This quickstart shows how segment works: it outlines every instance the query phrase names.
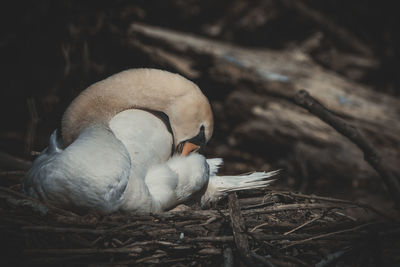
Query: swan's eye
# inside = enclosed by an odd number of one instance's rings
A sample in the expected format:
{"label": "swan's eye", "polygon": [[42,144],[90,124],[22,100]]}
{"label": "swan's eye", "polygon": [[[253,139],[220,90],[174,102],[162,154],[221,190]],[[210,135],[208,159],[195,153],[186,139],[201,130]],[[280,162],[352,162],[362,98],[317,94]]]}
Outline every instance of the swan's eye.
{"label": "swan's eye", "polygon": [[206,141],[205,134],[204,132],[205,128],[202,124],[199,131],[197,135],[187,140],[181,142],[176,148],[176,152],[182,155],[183,156],[185,156],[192,152],[197,152],[202,149],[205,145]]}

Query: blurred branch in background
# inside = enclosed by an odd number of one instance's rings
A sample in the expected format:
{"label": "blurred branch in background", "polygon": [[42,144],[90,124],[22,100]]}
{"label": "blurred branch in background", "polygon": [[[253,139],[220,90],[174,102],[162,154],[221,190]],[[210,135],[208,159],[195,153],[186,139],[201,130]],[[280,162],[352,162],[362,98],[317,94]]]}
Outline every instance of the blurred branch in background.
{"label": "blurred branch in background", "polygon": [[[0,192],[1,234],[5,248],[0,250],[11,263],[51,263],[136,264],[223,264],[220,254],[224,252],[226,265],[244,264],[239,252],[250,255],[251,260],[270,266],[299,266],[337,264],[363,266],[393,265],[399,261],[398,214],[377,174],[363,159],[363,153],[347,139],[321,120],[296,104],[293,99],[301,89],[306,88],[310,95],[329,110],[332,116],[356,127],[370,144],[368,153],[382,159],[371,157],[376,170],[394,181],[386,188],[396,195],[396,177],[400,171],[400,126],[398,122],[400,111],[400,40],[395,2],[328,0],[283,1],[279,0],[189,0],[41,1],[6,1],[0,11],[0,71],[3,75],[0,102]],[[20,180],[36,154],[47,146],[50,133],[59,126],[62,114],[70,101],[89,85],[121,70],[140,67],[153,67],[180,73],[198,84],[210,100],[216,117],[214,135],[206,149],[206,156],[224,157],[223,173],[235,173],[282,168],[286,172],[274,185],[272,192],[238,193],[238,199],[220,203],[213,209],[205,211],[195,210],[173,214],[167,213],[158,217],[115,213],[109,216],[79,215],[46,206],[21,194]],[[237,208],[229,217],[228,203]],[[303,194],[316,193],[325,197]]]}
{"label": "blurred branch in background", "polygon": [[[311,115],[300,111],[293,103],[299,89],[305,87],[339,117],[346,119],[368,134],[381,151],[386,152],[384,169],[375,159],[366,158],[383,177],[394,199],[398,199],[400,191],[392,172],[400,173],[400,167],[397,162],[400,147],[391,145],[400,143],[399,137],[396,133],[400,132],[399,125],[394,125],[400,106],[399,100],[377,93],[320,68],[304,54],[297,50],[276,51],[247,49],[195,36],[146,25],[133,24],[131,28],[131,43],[150,56],[158,55],[161,51],[192,60],[190,71],[196,73],[196,59],[208,58],[208,65],[202,67],[211,78],[225,84],[228,90],[223,112],[232,114],[240,121],[237,127],[230,126],[229,138],[240,139],[244,137],[247,143],[252,139],[265,147],[293,144],[298,147],[306,147],[305,155],[312,153],[316,158],[305,167],[314,171],[324,166],[324,176],[329,176],[334,180],[336,175],[352,178],[366,176],[376,176],[373,172],[363,161],[363,157],[359,150],[329,127]],[[163,64],[170,68],[179,69],[175,61],[164,58]],[[241,118],[236,112],[243,113],[243,109],[254,116]],[[222,124],[225,119],[217,110],[216,116]],[[234,146],[243,147],[238,140]],[[286,158],[290,157],[291,150],[287,151]],[[368,150],[366,156],[370,155],[372,150]],[[248,97],[255,93],[254,98]],[[228,103],[235,100],[235,104]]]}
{"label": "blurred branch in background", "polygon": [[362,150],[364,154],[364,159],[379,173],[392,197],[398,209],[400,209],[400,188],[399,179],[384,165],[385,163],[371,145],[369,141],[362,135],[359,132],[356,128],[348,124],[334,115],[313,97],[309,95],[307,91],[303,90],[294,96],[294,102],[303,107],[331,126],[340,133],[345,136]]}
{"label": "blurred branch in background", "polygon": [[328,32],[336,36],[339,40],[353,49],[358,52],[363,54],[367,56],[372,56],[374,51],[356,36],[349,31],[345,28],[337,24],[332,20],[331,20],[324,14],[314,9],[307,6],[306,2],[301,0],[297,1],[284,0],[283,2],[287,7],[292,8],[299,12],[306,17],[310,19],[320,26]]}
{"label": "blurred branch in background", "polygon": [[8,169],[19,170],[23,170],[27,171],[31,166],[31,162],[14,156],[8,154],[0,151],[0,166],[3,168]]}
{"label": "blurred branch in background", "polygon": [[35,138],[37,127],[39,121],[39,117],[37,112],[35,100],[33,97],[31,97],[27,99],[27,104],[30,116],[30,120],[28,122],[26,139],[25,140],[25,154],[26,156],[30,156],[32,152],[33,145]]}

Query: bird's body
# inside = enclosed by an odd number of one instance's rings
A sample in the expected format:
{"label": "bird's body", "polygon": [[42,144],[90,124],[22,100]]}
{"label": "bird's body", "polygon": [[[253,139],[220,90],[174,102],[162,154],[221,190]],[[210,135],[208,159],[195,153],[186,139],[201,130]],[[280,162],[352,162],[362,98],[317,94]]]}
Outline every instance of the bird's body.
{"label": "bird's body", "polygon": [[[132,70],[119,75],[115,75],[101,82],[90,87],[75,100],[67,110],[63,120],[63,135],[61,136],[55,131],[50,138],[49,145],[34,162],[31,169],[24,178],[23,185],[25,193],[61,207],[84,210],[93,210],[108,213],[118,210],[132,211],[139,213],[156,213],[171,209],[179,204],[201,200],[202,205],[215,201],[227,192],[247,188],[264,186],[271,181],[261,181],[270,176],[270,173],[257,173],[251,177],[247,176],[242,179],[225,179],[215,175],[222,160],[215,159],[207,161],[203,156],[197,153],[190,153],[186,145],[190,141],[207,141],[212,133],[212,120],[209,114],[210,110],[208,102],[194,84],[177,75],[157,70]],[[162,86],[161,77],[166,80],[169,76],[178,88],[178,92],[171,92],[175,99],[165,96],[165,103],[160,93],[161,89],[153,90],[154,84],[147,85],[143,84],[143,74],[155,76],[157,86]],[[135,80],[139,80],[139,95],[145,95],[144,99],[124,100],[123,106],[118,106],[118,100],[123,99],[117,85],[125,86],[124,92],[129,91],[129,97],[135,97]],[[99,92],[106,91],[110,99],[99,101]],[[140,108],[127,108],[127,102],[140,103]],[[181,148],[182,154],[171,156],[177,148]],[[108,112],[104,101],[113,106],[112,111]],[[166,115],[167,120],[161,119],[157,112]],[[192,111],[193,108],[201,107],[206,110]],[[161,111],[150,109],[162,105]],[[99,107],[92,108],[97,102],[101,106],[101,113]],[[124,80],[128,74],[136,77],[129,77],[128,82]],[[145,82],[151,82],[151,78],[145,77]],[[127,83],[132,86],[130,93]],[[117,96],[113,98],[112,89]]]}
{"label": "bird's body", "polygon": [[186,157],[175,156],[171,158],[172,136],[163,122],[151,113],[136,109],[123,111],[112,118],[109,127],[101,125],[94,125],[85,129],[71,145],[63,150],[55,131],[51,137],[50,145],[35,161],[32,168],[24,179],[24,188],[28,194],[57,205],[72,208],[95,210],[108,213],[119,209],[137,212],[160,212],[173,207],[185,201],[194,193],[202,189],[207,184],[209,175],[208,167],[203,156],[194,153]]}

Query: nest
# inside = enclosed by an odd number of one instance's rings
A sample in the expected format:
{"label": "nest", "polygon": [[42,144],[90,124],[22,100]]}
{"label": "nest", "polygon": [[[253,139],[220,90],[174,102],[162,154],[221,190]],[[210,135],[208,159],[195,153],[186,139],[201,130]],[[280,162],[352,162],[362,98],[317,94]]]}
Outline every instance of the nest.
{"label": "nest", "polygon": [[[116,213],[108,215],[90,214],[77,214],[41,203],[18,192],[4,187],[0,187],[0,213],[2,244],[2,261],[8,264],[63,265],[79,264],[90,265],[158,265],[165,264],[173,266],[201,265],[222,266],[262,265],[275,266],[327,266],[335,262],[344,266],[350,265],[371,266],[399,261],[399,227],[394,220],[369,206],[344,200],[313,196],[290,192],[264,191],[256,191],[244,194],[232,193],[211,210],[203,210],[193,207],[158,214],[138,215],[126,213]],[[356,218],[348,214],[358,214]]]}

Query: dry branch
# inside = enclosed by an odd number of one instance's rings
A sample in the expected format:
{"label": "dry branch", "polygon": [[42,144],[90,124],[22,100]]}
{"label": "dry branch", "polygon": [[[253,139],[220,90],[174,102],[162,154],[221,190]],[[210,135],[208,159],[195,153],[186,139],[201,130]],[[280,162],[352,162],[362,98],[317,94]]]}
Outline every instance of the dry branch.
{"label": "dry branch", "polygon": [[295,241],[288,245],[282,248],[282,249],[286,249],[293,246],[300,244],[306,243],[317,239],[325,238],[340,234],[351,232],[354,232],[371,225],[377,223],[371,222],[369,223],[368,223],[354,227],[354,228],[342,230],[340,231],[332,232],[320,235],[315,236],[302,240]]}
{"label": "dry branch", "polygon": [[[139,43],[147,48],[146,54],[155,49],[162,49],[166,51],[191,58],[194,63],[197,58],[209,58],[208,74],[214,79],[233,88],[226,101],[221,120],[226,120],[225,113],[232,114],[235,120],[244,120],[230,132],[230,138],[240,145],[242,138],[244,143],[251,141],[266,147],[280,146],[279,151],[284,147],[288,147],[286,158],[293,157],[291,165],[300,165],[299,170],[292,170],[296,174],[308,177],[309,170],[321,176],[328,176],[335,180],[339,176],[351,179],[363,179],[377,176],[371,167],[363,161],[362,154],[355,145],[350,145],[347,139],[312,115],[305,113],[292,103],[298,91],[305,88],[317,99],[333,113],[351,123],[371,139],[371,146],[357,137],[353,140],[366,151],[365,157],[383,178],[398,205],[399,186],[394,173],[400,173],[400,166],[397,159],[400,158],[400,125],[396,123],[400,108],[400,100],[371,90],[324,69],[317,65],[305,54],[298,50],[278,51],[247,49],[216,41],[151,26],[134,24],[130,30],[131,44]],[[371,147],[379,147],[385,163],[384,168],[380,159]],[[175,68],[173,61],[165,63],[170,67]],[[249,89],[243,92],[243,85]],[[244,112],[251,116],[243,116]],[[196,71],[192,65],[192,71]],[[220,114],[216,113],[217,119]]]}
{"label": "dry branch", "polygon": [[367,204],[363,203],[346,200],[333,198],[329,197],[324,197],[312,195],[307,195],[299,193],[289,192],[278,192],[280,193],[275,192],[278,194],[283,194],[296,197],[303,199],[307,199],[320,200],[324,201],[329,202],[341,203],[346,204],[358,206],[365,209],[370,210],[385,219],[395,221],[395,219],[382,212],[371,206]]}
{"label": "dry branch", "polygon": [[36,130],[39,120],[38,112],[37,111],[35,99],[31,97],[27,99],[27,104],[30,116],[30,119],[28,123],[27,130],[27,134],[25,140],[25,155],[27,156],[31,155],[32,150],[34,141],[36,136]]}
{"label": "dry branch", "polygon": [[24,159],[19,158],[0,151],[0,166],[9,169],[16,170],[28,170],[31,166],[32,163]]}
{"label": "dry branch", "polygon": [[284,0],[283,3],[287,6],[296,10],[304,16],[312,20],[317,24],[335,36],[343,43],[351,47],[355,50],[368,56],[372,56],[373,53],[370,47],[369,47],[356,36],[349,31],[345,28],[337,24],[326,16],[326,15],[308,6],[302,1],[292,1]]}
{"label": "dry branch", "polygon": [[400,186],[399,179],[394,174],[394,173],[387,168],[381,158],[366,138],[362,135],[359,132],[354,126],[348,124],[344,121],[333,114],[306,91],[302,90],[297,94],[295,95],[294,99],[297,104],[303,107],[313,114],[333,127],[333,128],[346,137],[363,151],[365,160],[378,172],[385,183],[398,209],[400,209]]}
{"label": "dry branch", "polygon": [[[363,221],[353,221],[346,217],[337,215],[331,207],[346,209],[355,205],[345,201],[332,204],[329,200],[319,200],[317,196],[313,196],[316,203],[306,203],[310,198],[293,196],[291,204],[277,203],[270,207],[240,210],[239,199],[230,196],[229,209],[213,210],[189,210],[181,213],[169,212],[161,214],[140,216],[126,213],[117,213],[105,216],[100,216],[95,214],[79,215],[49,206],[8,189],[0,188],[0,233],[7,248],[0,251],[4,260],[11,263],[25,264],[55,263],[60,262],[93,264],[110,261],[128,264],[150,263],[167,264],[172,262],[206,264],[225,264],[232,267],[233,258],[242,255],[242,259],[249,264],[261,264],[276,263],[288,256],[281,248],[293,245],[304,248],[309,247],[318,250],[323,242],[325,250],[337,251],[337,244],[355,245],[359,240],[373,233],[383,240],[396,236],[398,226],[389,222],[383,222],[379,224],[367,224]],[[309,213],[316,208],[324,212],[325,217],[312,225],[305,223],[310,221]],[[294,225],[304,225],[294,233],[284,234]],[[261,227],[249,233],[245,230],[269,222],[268,227]],[[323,253],[318,253],[313,256],[314,262],[321,262]],[[298,255],[291,260],[310,262]],[[266,199],[274,197],[274,192],[265,195]],[[265,258],[271,253],[274,258]],[[40,205],[40,209],[30,207]],[[229,249],[236,244],[236,249]],[[296,222],[289,225],[287,221]],[[30,203],[22,205],[14,203]],[[363,228],[366,231],[356,231]]]}
{"label": "dry branch", "polygon": [[284,235],[287,235],[292,233],[314,222],[319,219],[323,218],[324,214],[317,216],[310,220],[289,231],[284,233]]}
{"label": "dry branch", "polygon": [[235,192],[229,194],[228,199],[229,197],[229,212],[236,246],[239,251],[240,254],[245,258],[249,257],[249,246],[246,231],[247,233],[247,230],[240,209],[240,205]]}

